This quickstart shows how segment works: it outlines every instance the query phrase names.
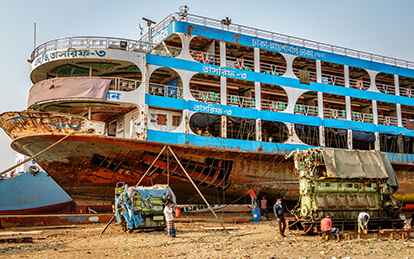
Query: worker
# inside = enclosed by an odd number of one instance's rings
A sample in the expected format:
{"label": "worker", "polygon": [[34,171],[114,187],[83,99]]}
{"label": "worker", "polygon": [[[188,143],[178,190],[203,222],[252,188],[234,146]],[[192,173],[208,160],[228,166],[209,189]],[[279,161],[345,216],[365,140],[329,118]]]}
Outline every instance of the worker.
{"label": "worker", "polygon": [[264,196],[263,198],[262,196],[261,205],[261,209],[262,215],[265,215],[267,220],[269,221],[270,220],[267,210],[267,201]]}
{"label": "worker", "polygon": [[414,228],[414,211],[411,216],[411,223],[410,221],[411,228]]}
{"label": "worker", "polygon": [[339,229],[337,228],[332,228],[332,220],[331,220],[329,215],[326,216],[326,217],[321,220],[320,226],[323,233],[333,233],[337,235],[337,242],[341,241],[340,240]]}
{"label": "worker", "polygon": [[281,237],[285,237],[284,232],[286,228],[286,220],[284,216],[284,211],[282,203],[282,200],[279,198],[273,207],[274,213],[278,222],[278,225]]}
{"label": "worker", "polygon": [[173,210],[172,205],[170,201],[167,201],[164,209],[164,213],[167,227],[167,236],[175,238],[176,236],[176,235],[173,218]]}
{"label": "worker", "polygon": [[362,233],[367,234],[368,232],[368,222],[370,218],[370,216],[369,214],[365,212],[361,212],[358,217],[358,233],[364,232]]}
{"label": "worker", "polygon": [[257,207],[257,197],[254,191],[252,190],[254,189],[249,189],[247,193],[248,194],[249,194],[251,198],[252,208],[252,209],[256,209]]}

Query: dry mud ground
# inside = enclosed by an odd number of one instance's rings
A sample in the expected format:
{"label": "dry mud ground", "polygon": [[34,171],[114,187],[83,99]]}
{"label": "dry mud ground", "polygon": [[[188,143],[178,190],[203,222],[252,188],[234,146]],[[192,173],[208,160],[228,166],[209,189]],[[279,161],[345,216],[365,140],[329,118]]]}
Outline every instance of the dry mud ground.
{"label": "dry mud ground", "polygon": [[301,236],[297,231],[287,232],[287,238],[281,238],[278,233],[275,221],[268,222],[233,224],[225,224],[231,229],[228,234],[220,230],[209,230],[204,228],[219,227],[219,223],[176,223],[177,238],[167,238],[165,231],[143,232],[135,231],[129,234],[123,233],[118,225],[112,224],[101,238],[99,235],[105,225],[101,224],[69,226],[57,228],[11,228],[0,231],[0,238],[11,232],[26,232],[26,234],[15,234],[14,237],[33,236],[33,243],[0,243],[0,257],[9,258],[124,258],[132,257],[143,258],[166,258],[170,257],[189,258],[414,258],[414,238],[407,240],[390,240],[385,237],[356,239],[338,242],[332,240],[328,241],[323,240],[317,236]]}

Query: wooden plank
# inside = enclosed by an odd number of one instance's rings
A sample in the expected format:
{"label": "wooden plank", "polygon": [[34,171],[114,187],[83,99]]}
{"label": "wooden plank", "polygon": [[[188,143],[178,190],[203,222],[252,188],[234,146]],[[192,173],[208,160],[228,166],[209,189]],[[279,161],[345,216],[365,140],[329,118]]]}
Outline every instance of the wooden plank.
{"label": "wooden plank", "polygon": [[17,238],[6,238],[0,239],[0,243],[31,243],[33,242],[33,238],[31,237],[21,237]]}

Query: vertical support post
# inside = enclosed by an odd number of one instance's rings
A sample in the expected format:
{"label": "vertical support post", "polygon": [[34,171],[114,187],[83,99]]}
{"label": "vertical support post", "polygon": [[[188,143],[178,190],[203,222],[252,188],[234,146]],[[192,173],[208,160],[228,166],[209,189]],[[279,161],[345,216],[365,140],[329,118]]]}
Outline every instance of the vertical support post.
{"label": "vertical support post", "polygon": [[[220,98],[220,103],[223,105],[227,105],[227,78],[222,76],[220,78],[220,93],[221,91]],[[226,67],[226,44],[222,39],[220,42],[220,66]]]}

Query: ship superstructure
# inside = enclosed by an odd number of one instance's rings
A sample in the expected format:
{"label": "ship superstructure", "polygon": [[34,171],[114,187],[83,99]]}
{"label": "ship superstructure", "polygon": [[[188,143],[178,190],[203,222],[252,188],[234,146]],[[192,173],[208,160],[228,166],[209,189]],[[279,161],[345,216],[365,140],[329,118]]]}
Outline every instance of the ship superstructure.
{"label": "ship superstructure", "polygon": [[[216,20],[181,12],[171,14],[152,28],[139,41],[105,37],[72,37],[52,40],[37,47],[32,53],[30,78],[33,82],[26,111],[4,113],[0,118],[3,130],[13,139],[12,148],[27,155],[34,155],[73,131],[70,136],[52,151],[38,156],[37,161],[59,185],[75,199],[99,199],[109,201],[113,199],[112,191],[117,181],[135,185],[165,145],[170,145],[193,179],[210,199],[221,198],[237,198],[251,188],[270,196],[298,200],[298,181],[295,177],[292,160],[284,160],[284,156],[293,150],[320,146],[346,149],[379,150],[387,153],[402,187],[395,196],[401,200],[414,202],[413,184],[414,122],[413,98],[414,78],[414,63],[274,33],[231,23],[230,19]],[[180,202],[197,202],[196,198],[180,167],[166,155],[161,155],[143,184],[165,183],[168,179]]]}

